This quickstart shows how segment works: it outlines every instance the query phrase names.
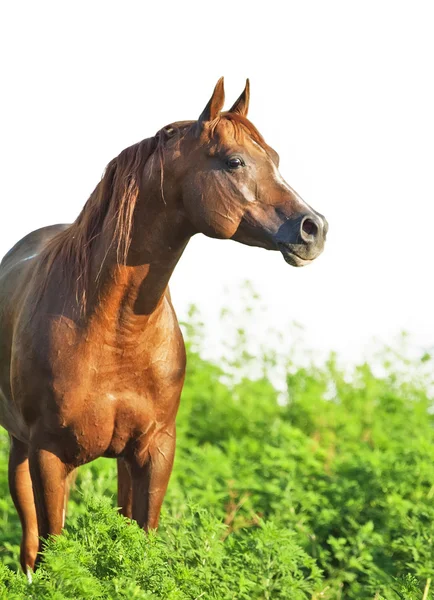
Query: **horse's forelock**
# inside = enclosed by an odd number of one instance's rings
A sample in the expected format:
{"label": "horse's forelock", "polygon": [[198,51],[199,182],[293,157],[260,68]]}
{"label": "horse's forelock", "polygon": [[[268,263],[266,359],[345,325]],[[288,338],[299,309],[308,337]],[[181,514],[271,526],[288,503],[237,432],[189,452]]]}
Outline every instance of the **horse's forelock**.
{"label": "horse's forelock", "polygon": [[265,150],[268,151],[268,146],[260,133],[254,125],[244,116],[235,112],[223,112],[210,124],[210,136],[213,137],[217,134],[217,126],[223,121],[227,121],[232,125],[235,139],[238,143],[242,143],[244,135],[250,136],[249,137]]}

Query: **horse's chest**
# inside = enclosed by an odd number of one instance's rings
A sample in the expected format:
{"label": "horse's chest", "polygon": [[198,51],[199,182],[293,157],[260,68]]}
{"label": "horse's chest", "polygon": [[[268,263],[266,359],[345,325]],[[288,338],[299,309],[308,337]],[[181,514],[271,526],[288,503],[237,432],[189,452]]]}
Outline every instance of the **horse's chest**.
{"label": "horse's chest", "polygon": [[185,371],[185,349],[181,335],[173,334],[155,344],[147,343],[125,346],[103,343],[90,339],[79,340],[72,338],[69,343],[52,344],[46,362],[48,367],[39,379],[38,389],[31,385],[25,392],[24,412],[29,421],[42,421],[55,433],[68,432],[70,452],[77,464],[102,455],[111,456],[121,456],[131,444],[146,432],[172,422],[176,414]]}
{"label": "horse's chest", "polygon": [[97,411],[103,408],[106,413],[131,422],[152,416],[160,419],[176,400],[181,390],[185,369],[185,350],[179,343],[172,344],[166,343],[157,348],[147,347],[124,349],[113,347],[92,348],[88,351],[79,351],[72,361],[59,359],[59,364],[52,364],[56,385],[62,393],[75,387],[75,397],[81,399],[82,410],[86,411],[91,407]]}
{"label": "horse's chest", "polygon": [[150,366],[141,369],[132,364],[121,373],[105,369],[91,368],[79,383],[75,378],[75,391],[65,393],[64,382],[59,388],[54,409],[58,430],[68,430],[71,439],[69,461],[80,465],[100,456],[116,457],[127,455],[134,451],[136,443],[145,436],[165,427],[173,422],[177,411],[182,384],[182,378],[173,377],[174,370],[169,368],[165,378],[162,371]]}
{"label": "horse's chest", "polygon": [[120,390],[113,392],[103,392],[96,394],[89,394],[78,411],[63,404],[59,412],[61,426],[69,430],[74,441],[73,448],[73,454],[79,463],[88,461],[99,456],[110,456],[114,457],[123,455],[133,448],[135,442],[146,432],[155,428],[159,421],[158,411],[153,400],[145,394],[141,394]]}

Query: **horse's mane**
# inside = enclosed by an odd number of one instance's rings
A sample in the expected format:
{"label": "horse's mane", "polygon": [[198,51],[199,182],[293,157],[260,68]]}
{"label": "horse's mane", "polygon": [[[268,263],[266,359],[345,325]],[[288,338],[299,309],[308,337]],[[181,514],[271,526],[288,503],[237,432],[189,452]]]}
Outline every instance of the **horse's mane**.
{"label": "horse's mane", "polygon": [[101,179],[87,201],[78,217],[72,224],[49,241],[41,254],[41,264],[43,272],[39,274],[38,292],[36,302],[39,300],[46,285],[54,264],[60,264],[63,277],[70,289],[74,286],[77,301],[82,312],[86,309],[87,293],[91,263],[92,248],[106,226],[112,226],[114,233],[111,246],[116,249],[118,263],[125,263],[131,241],[134,211],[139,192],[140,181],[145,164],[152,155],[158,153],[162,168],[162,138],[160,131],[156,136],[144,140],[124,150],[108,164]]}

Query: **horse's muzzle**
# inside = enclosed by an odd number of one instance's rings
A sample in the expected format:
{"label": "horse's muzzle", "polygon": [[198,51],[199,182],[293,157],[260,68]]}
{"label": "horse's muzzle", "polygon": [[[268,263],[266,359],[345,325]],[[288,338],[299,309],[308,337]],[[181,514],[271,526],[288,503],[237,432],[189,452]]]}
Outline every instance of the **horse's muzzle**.
{"label": "horse's muzzle", "polygon": [[275,237],[275,241],[285,260],[289,264],[297,267],[304,266],[310,263],[322,253],[324,246],[328,229],[327,219],[318,213],[309,213],[300,216],[295,219],[289,219],[280,227]]}

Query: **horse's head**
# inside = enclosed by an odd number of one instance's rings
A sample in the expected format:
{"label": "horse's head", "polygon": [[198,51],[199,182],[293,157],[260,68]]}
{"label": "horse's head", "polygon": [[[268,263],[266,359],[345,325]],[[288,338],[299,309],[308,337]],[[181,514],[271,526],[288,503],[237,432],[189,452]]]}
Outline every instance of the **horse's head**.
{"label": "horse's head", "polygon": [[279,160],[278,154],[266,144],[259,132],[247,118],[249,99],[249,84],[248,79],[244,91],[229,111],[221,112],[224,101],[223,77],[217,84],[211,98],[197,121],[182,139],[176,162],[182,193],[183,208],[195,230],[213,238],[232,239],[248,245],[261,247],[271,250],[280,250],[286,262],[294,266],[303,266],[317,257],[323,250],[328,227],[326,219],[304,202],[298,194],[285,182],[278,170]]}

